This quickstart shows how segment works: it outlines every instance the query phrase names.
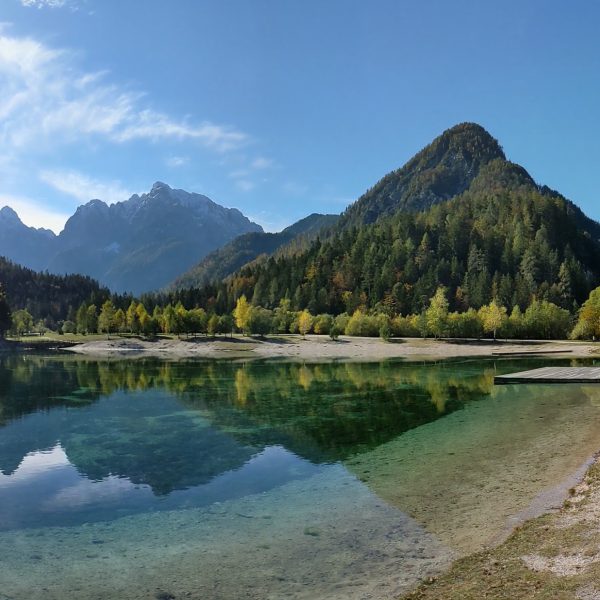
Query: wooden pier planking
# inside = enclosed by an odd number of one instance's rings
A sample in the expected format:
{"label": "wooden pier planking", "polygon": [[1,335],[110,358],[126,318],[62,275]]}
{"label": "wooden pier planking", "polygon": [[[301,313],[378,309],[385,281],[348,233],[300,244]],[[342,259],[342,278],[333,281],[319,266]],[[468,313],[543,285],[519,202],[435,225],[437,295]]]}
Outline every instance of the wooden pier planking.
{"label": "wooden pier planking", "polygon": [[537,383],[600,383],[600,367],[545,367],[536,369],[509,374],[496,376],[494,379],[494,384]]}

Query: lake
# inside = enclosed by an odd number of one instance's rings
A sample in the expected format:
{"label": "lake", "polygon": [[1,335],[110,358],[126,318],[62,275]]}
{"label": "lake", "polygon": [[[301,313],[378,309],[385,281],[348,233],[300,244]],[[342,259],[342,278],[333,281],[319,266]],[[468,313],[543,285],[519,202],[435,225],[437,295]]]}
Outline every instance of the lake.
{"label": "lake", "polygon": [[592,453],[600,448],[600,385],[493,385],[493,375],[546,365],[593,364],[587,361],[533,360],[466,360],[431,363],[402,362],[305,364],[274,361],[97,361],[74,356],[5,355],[0,360],[0,597],[6,599],[275,599],[388,599],[408,590],[420,580],[440,573],[453,559],[504,538],[515,523],[557,503]]}

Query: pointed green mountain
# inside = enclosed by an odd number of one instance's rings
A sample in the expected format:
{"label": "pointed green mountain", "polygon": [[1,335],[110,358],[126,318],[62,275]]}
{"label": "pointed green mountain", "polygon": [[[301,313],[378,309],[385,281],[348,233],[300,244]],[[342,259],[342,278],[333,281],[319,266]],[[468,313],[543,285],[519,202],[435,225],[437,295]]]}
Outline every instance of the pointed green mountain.
{"label": "pointed green mountain", "polygon": [[308,247],[292,254],[277,253],[270,258],[246,266],[218,286],[197,291],[200,298],[215,298],[217,311],[229,311],[242,292],[255,304],[274,309],[282,298],[289,298],[295,310],[307,308],[314,313],[351,313],[359,307],[403,314],[422,312],[440,284],[446,287],[451,310],[477,308],[496,298],[510,310],[516,306],[525,309],[534,299],[547,300],[572,311],[586,299],[591,289],[600,284],[600,225],[556,191],[537,184],[524,168],[507,160],[498,142],[479,125],[464,123],[446,131],[401,168],[385,176],[345,212],[335,226]]}
{"label": "pointed green mountain", "polygon": [[399,210],[420,211],[459,195],[467,189],[478,174],[483,166],[496,159],[505,159],[504,153],[497,141],[480,125],[472,123],[462,123],[447,130],[417,154],[402,167],[386,175],[345,211],[340,222],[340,227],[370,223],[384,215],[389,215]]}

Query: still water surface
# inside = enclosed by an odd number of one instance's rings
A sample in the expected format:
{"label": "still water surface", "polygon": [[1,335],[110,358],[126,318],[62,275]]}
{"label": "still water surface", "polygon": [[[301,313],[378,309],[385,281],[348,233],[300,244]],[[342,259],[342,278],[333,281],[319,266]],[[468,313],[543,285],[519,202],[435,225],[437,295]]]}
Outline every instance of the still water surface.
{"label": "still water surface", "polygon": [[0,599],[175,598],[392,598],[446,567],[453,558],[501,538],[517,514],[531,506],[544,506],[552,487],[572,474],[600,445],[600,387],[575,385],[493,386],[493,375],[551,363],[533,360],[469,360],[438,363],[342,363],[101,361],[76,357],[23,355],[0,358]]}

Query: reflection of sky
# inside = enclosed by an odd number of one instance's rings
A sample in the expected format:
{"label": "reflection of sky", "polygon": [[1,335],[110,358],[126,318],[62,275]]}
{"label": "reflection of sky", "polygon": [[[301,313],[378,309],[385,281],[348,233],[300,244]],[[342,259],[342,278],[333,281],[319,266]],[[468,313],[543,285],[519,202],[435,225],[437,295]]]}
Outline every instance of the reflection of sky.
{"label": "reflection of sky", "polygon": [[0,488],[20,482],[27,481],[33,478],[41,476],[45,473],[54,471],[61,468],[68,467],[70,464],[66,455],[59,443],[55,447],[50,450],[34,452],[26,455],[16,470],[12,475],[6,475],[0,471]]}
{"label": "reflection of sky", "polygon": [[89,521],[106,520],[139,512],[208,505],[212,503],[264,492],[290,481],[311,476],[329,467],[317,466],[299,457],[280,446],[270,446],[254,456],[238,469],[225,472],[215,477],[208,483],[185,490],[178,490],[166,496],[156,497],[148,485],[137,485],[125,478],[111,475],[99,481],[92,481],[81,475],[69,460],[59,443],[52,450],[29,453],[12,475],[0,474],[0,529],[9,529],[15,527],[73,525]]}

